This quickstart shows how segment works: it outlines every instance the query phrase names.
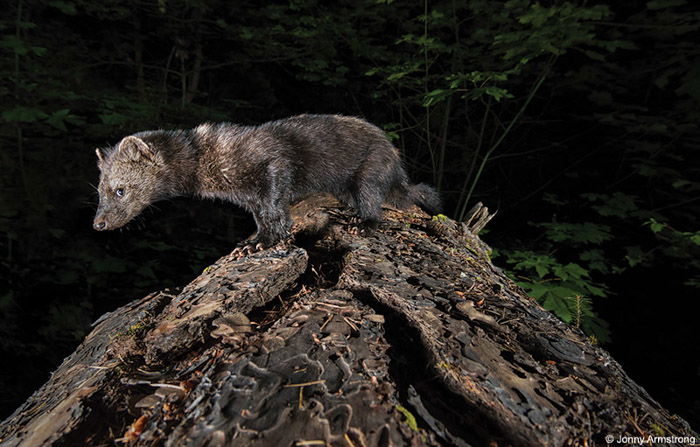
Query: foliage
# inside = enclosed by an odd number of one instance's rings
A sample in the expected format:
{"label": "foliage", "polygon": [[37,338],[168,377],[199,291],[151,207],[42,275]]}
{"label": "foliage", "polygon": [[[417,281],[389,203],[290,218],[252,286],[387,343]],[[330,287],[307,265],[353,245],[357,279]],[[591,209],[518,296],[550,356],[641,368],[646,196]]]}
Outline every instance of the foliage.
{"label": "foliage", "polygon": [[[632,31],[609,21],[613,14],[609,6],[599,4],[590,6],[568,2],[548,6],[523,0],[500,4],[492,2],[424,2],[424,10],[407,23],[407,32],[395,41],[395,50],[366,74],[381,77],[376,96],[391,101],[398,113],[401,128],[419,142],[408,149],[410,161],[429,166],[435,183],[445,192],[445,184],[458,187],[449,190],[457,219],[462,219],[474,194],[495,182],[482,179],[490,164],[497,160],[526,170],[538,167],[556,179],[564,175],[583,177],[560,161],[547,166],[547,158],[581,158],[573,166],[596,154],[595,163],[607,166],[623,159],[633,171],[617,181],[617,192],[587,191],[584,184],[571,196],[552,201],[553,193],[544,194],[552,208],[577,218],[583,207],[599,216],[574,223],[544,222],[534,225],[545,231],[546,249],[525,250],[501,248],[516,274],[534,275],[521,283],[548,308],[569,323],[578,311],[581,315],[577,322],[585,331],[603,341],[609,339],[605,325],[592,309],[592,298],[606,296],[605,278],[633,267],[650,267],[661,258],[675,262],[690,275],[685,284],[697,285],[696,250],[687,243],[695,232],[667,230],[652,241],[643,226],[656,216],[665,220],[654,208],[655,196],[644,203],[638,189],[646,177],[673,186],[677,200],[679,189],[698,194],[687,170],[670,168],[668,161],[658,161],[662,156],[681,164],[686,156],[662,141],[666,136],[676,141],[679,132],[688,133],[696,113],[682,114],[679,110],[697,110],[697,94],[694,98],[694,64],[688,60],[681,40],[672,40],[697,30],[699,14],[675,9],[680,3],[651,2],[630,17]],[[569,136],[558,136],[535,117],[548,113],[543,107],[557,100],[554,92],[548,102],[537,101],[543,87],[553,92],[563,88],[582,91],[581,108],[595,111],[589,117],[574,115],[590,123],[577,129],[579,139],[601,134],[599,146],[619,144],[619,150],[597,155],[594,149],[571,147]],[[642,61],[654,67],[666,67],[650,87],[664,90],[679,99],[669,105],[678,110],[659,120],[648,104],[639,107],[629,76],[620,75],[629,68],[612,57],[617,53],[628,59],[647,55],[639,49],[660,32],[665,46],[674,45],[684,56],[662,51]],[[530,132],[543,132],[552,143],[539,142],[540,148],[522,150],[518,146]],[[525,199],[505,198],[506,203],[528,200],[549,185],[550,179],[539,188],[523,187]],[[608,171],[587,178],[605,184]],[[469,35],[463,35],[459,23],[470,22]],[[697,146],[697,132],[684,143]],[[511,168],[505,180],[512,183],[516,175]],[[625,262],[613,261],[622,249]],[[690,194],[679,203],[695,203]],[[660,29],[647,27],[646,23],[660,24]],[[570,209],[571,200],[583,204]],[[661,109],[670,106],[656,101]],[[649,91],[647,103],[654,102]]]}
{"label": "foliage", "polygon": [[[189,127],[203,121],[259,122],[302,112],[358,114],[383,127],[402,152],[412,179],[435,183],[445,199],[446,214],[461,220],[476,199],[501,209],[488,237],[518,281],[537,299],[564,320],[605,342],[609,331],[600,316],[600,303],[620,301],[625,313],[640,307],[621,283],[635,271],[648,278],[650,288],[656,276],[692,288],[700,287],[698,238],[698,168],[692,162],[700,144],[700,57],[696,50],[700,13],[684,0],[632,2],[437,0],[418,2],[362,0],[327,2],[308,0],[233,3],[220,0],[160,0],[156,2],[63,0],[14,0],[0,16],[0,142],[0,279],[9,286],[0,290],[0,352],[18,373],[41,361],[49,369],[68,353],[98,315],[158,287],[182,284],[251,229],[230,207],[181,201],[163,204],[136,224],[140,230],[106,235],[89,231],[96,195],[89,185],[97,179],[93,148],[113,143],[128,132],[150,128]],[[18,394],[7,401],[11,403],[35,385],[0,386]],[[36,371],[31,379],[38,384],[46,371]]]}
{"label": "foliage", "polygon": [[600,342],[608,342],[610,336],[607,323],[594,312],[591,297],[607,297],[608,291],[604,285],[594,282],[591,278],[592,268],[591,263],[585,264],[586,260],[600,263],[601,259],[591,255],[591,251],[587,251],[581,258],[584,264],[572,263],[562,264],[552,255],[542,254],[541,252],[516,250],[507,253],[506,263],[512,264],[511,270],[516,274],[516,282],[526,290],[530,296],[536,299],[548,310],[553,312],[564,321],[580,328]]}

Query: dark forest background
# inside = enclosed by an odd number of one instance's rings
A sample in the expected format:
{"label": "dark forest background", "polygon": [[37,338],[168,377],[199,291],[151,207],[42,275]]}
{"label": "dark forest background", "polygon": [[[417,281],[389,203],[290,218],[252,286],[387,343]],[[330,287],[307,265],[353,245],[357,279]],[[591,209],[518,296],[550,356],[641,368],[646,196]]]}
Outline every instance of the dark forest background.
{"label": "dark forest background", "polygon": [[116,143],[124,135],[144,129],[191,127],[206,120],[256,123],[300,113],[338,113],[361,116],[385,129],[402,153],[413,180],[433,183],[445,198],[445,215],[460,220],[477,200],[499,211],[483,238],[493,247],[494,262],[505,269],[544,306],[604,345],[655,398],[700,429],[700,346],[698,332],[700,160],[700,13],[696,4],[682,0],[616,1],[351,0],[231,1],[215,0],[11,0],[1,11],[0,168],[0,419],[8,414],[47,378],[50,371],[77,346],[98,316],[157,289],[184,285],[254,229],[250,216],[229,204],[182,199],[159,204],[122,232],[98,233],[90,230],[97,199],[95,147]]}

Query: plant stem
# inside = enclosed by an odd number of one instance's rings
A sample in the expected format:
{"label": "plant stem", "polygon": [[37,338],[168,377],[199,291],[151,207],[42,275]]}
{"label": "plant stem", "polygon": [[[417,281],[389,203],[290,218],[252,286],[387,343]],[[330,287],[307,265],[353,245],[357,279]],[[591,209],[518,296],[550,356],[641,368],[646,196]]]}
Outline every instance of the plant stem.
{"label": "plant stem", "polygon": [[[428,46],[427,42],[428,34],[428,0],[424,0],[424,33],[423,37],[424,55],[424,95],[427,95],[428,91],[429,63],[428,54]],[[430,124],[430,107],[426,106],[425,135],[427,147],[430,154],[433,173],[433,180],[437,185],[437,171],[435,161],[435,155],[434,155],[431,143]]]}
{"label": "plant stem", "polygon": [[[458,202],[458,207],[456,211],[457,218],[459,221],[463,220],[464,214],[466,207],[464,199],[468,185],[476,164],[476,162],[481,151],[483,144],[487,121],[490,114],[491,98],[489,97],[484,113],[478,138],[477,146],[475,150],[468,170],[465,179]],[[467,120],[469,116],[467,112]]]}
{"label": "plant stem", "polygon": [[[16,130],[16,138],[18,154],[18,162],[24,190],[27,199],[32,203],[31,197],[29,189],[24,161],[24,155],[23,134],[21,124],[20,122],[16,122],[15,126]],[[20,104],[20,55],[16,50],[14,53],[14,97],[16,106]],[[21,25],[23,10],[23,0],[18,0],[17,7],[15,35],[18,41],[21,39]]]}
{"label": "plant stem", "polygon": [[458,218],[458,220],[462,220],[468,204],[485,166],[489,160],[490,157],[500,145],[513,127],[516,122],[518,121],[546,78],[556,57],[552,56],[546,66],[543,72],[531,90],[528,96],[516,115],[503,132],[498,139],[487,152],[484,156],[477,172],[472,182],[468,193],[462,205]]}
{"label": "plant stem", "polygon": [[444,173],[444,164],[446,148],[447,137],[451,110],[452,96],[449,96],[446,102],[445,112],[443,120],[443,127],[441,137],[437,172],[438,176],[437,180],[436,185],[438,192],[441,192]]}

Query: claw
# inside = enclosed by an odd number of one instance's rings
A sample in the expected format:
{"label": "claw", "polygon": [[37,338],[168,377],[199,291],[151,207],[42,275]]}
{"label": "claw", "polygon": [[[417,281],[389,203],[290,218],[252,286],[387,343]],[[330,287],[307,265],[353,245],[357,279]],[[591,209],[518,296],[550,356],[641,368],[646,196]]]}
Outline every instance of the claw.
{"label": "claw", "polygon": [[239,260],[243,258],[245,255],[243,248],[244,247],[238,247],[233,250],[232,255],[235,259]]}
{"label": "claw", "polygon": [[241,246],[237,247],[233,250],[232,255],[237,259],[241,259],[245,257],[253,254],[263,250],[267,247],[262,243],[255,243],[255,244],[251,242]]}
{"label": "claw", "polygon": [[233,250],[231,255],[237,259],[242,259],[242,258],[267,249],[286,249],[293,244],[294,239],[291,235],[282,239],[273,245],[269,245],[259,241],[254,238],[249,238]]}
{"label": "claw", "polygon": [[349,223],[348,232],[353,235],[357,236],[362,235],[368,235],[378,227],[378,222],[370,219],[363,219],[359,217],[355,216],[349,219]]}
{"label": "claw", "polygon": [[235,248],[232,253],[232,256],[239,260],[248,255],[249,254],[248,245],[244,245]]}

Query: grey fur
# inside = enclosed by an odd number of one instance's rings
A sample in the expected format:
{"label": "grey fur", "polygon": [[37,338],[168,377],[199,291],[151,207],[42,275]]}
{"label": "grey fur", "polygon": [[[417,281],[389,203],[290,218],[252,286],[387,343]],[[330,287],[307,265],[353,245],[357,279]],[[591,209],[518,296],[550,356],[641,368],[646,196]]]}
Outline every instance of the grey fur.
{"label": "grey fur", "polygon": [[[401,163],[398,151],[389,141],[382,130],[362,119],[336,115],[300,115],[255,126],[243,126],[230,123],[204,124],[190,130],[163,131],[145,131],[124,138],[115,147],[97,150],[100,179],[99,189],[100,200],[94,223],[95,230],[109,230],[123,226],[150,204],[158,200],[185,195],[222,199],[238,204],[253,214],[258,228],[257,236],[250,242],[269,246],[289,237],[291,224],[288,206],[304,197],[316,193],[331,193],[345,203],[354,207],[362,221],[377,222],[381,216],[381,204],[386,201],[399,208],[405,208],[415,203],[432,213],[439,211],[440,201],[437,191],[425,184],[411,185]],[[116,194],[121,188],[123,196]]]}

